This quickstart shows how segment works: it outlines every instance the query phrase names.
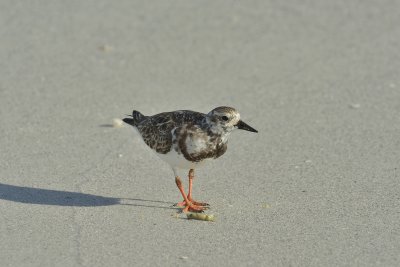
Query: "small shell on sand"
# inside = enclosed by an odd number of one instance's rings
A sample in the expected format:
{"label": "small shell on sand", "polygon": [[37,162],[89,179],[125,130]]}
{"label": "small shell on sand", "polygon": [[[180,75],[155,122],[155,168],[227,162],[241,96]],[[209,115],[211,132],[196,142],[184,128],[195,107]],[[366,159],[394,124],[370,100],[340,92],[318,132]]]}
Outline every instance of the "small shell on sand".
{"label": "small shell on sand", "polygon": [[98,49],[104,52],[109,52],[113,51],[114,48],[112,46],[105,44],[100,46],[99,45]]}
{"label": "small shell on sand", "polygon": [[114,118],[112,122],[112,126],[115,128],[118,128],[123,127],[124,123],[121,119],[118,118]]}
{"label": "small shell on sand", "polygon": [[350,106],[349,107],[353,109],[357,109],[361,107],[362,106],[358,103],[353,103],[348,105]]}
{"label": "small shell on sand", "polygon": [[188,213],[187,216],[188,219],[193,219],[197,220],[210,221],[214,222],[215,221],[215,217],[214,215],[198,213]]}

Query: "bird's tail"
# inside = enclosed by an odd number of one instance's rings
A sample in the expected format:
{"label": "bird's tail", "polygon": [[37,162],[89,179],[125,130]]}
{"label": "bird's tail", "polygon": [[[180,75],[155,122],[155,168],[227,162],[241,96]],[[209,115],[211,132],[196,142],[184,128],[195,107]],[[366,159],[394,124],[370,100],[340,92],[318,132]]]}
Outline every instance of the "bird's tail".
{"label": "bird's tail", "polygon": [[132,113],[132,115],[127,115],[133,117],[131,118],[124,118],[123,120],[124,122],[133,126],[136,126],[147,117],[145,116],[138,111],[134,110]]}

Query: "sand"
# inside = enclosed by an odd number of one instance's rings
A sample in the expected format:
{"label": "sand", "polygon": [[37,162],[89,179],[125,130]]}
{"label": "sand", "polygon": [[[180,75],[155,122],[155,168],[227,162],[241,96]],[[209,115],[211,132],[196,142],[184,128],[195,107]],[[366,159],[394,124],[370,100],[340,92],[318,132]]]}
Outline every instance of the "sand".
{"label": "sand", "polygon": [[[398,1],[104,1],[0,1],[0,200],[0,266],[396,266],[400,265],[400,206],[399,202],[400,122],[400,6]],[[146,147],[130,127],[112,128],[114,118],[122,118],[136,109],[147,115],[179,109],[207,112],[219,105],[235,106],[241,113],[243,120],[258,130],[257,134],[237,130],[231,137],[227,153],[222,158],[195,172],[194,199],[211,203],[216,222],[186,220],[172,205],[181,200],[171,169]],[[182,177],[187,188],[186,173],[182,171]]]}

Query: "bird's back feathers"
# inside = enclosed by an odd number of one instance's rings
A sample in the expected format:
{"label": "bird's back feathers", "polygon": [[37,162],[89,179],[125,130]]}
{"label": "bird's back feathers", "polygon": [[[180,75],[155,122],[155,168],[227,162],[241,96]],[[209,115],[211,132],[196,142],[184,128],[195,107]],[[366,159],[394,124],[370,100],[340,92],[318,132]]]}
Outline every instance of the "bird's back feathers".
{"label": "bird's back feathers", "polygon": [[[206,114],[187,110],[181,110],[177,111],[160,113],[152,116],[145,116],[134,110],[131,118],[122,119],[127,123],[137,128],[145,143],[159,154],[166,154],[174,149],[178,154],[183,156],[187,160],[193,162],[199,162],[207,158],[217,158],[226,152],[226,142],[222,141],[220,135],[208,136],[209,132],[209,127],[206,123]],[[186,142],[192,143],[187,147]]]}

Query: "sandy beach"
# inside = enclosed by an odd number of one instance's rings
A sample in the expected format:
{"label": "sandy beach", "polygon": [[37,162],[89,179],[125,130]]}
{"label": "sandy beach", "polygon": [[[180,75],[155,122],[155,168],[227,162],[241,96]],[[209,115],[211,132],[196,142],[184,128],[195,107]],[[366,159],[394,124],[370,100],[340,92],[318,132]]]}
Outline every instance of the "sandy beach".
{"label": "sandy beach", "polygon": [[[21,1],[1,0],[0,5],[0,200],[0,266],[400,266],[400,261],[400,74],[400,3],[396,1],[182,1],[94,1]],[[237,107],[243,120],[258,130],[258,134],[242,131],[235,131],[229,140],[228,151],[223,157],[195,171],[194,198],[212,204],[208,213],[216,215],[216,222],[188,220],[172,205],[181,200],[171,168],[150,151],[131,127],[112,128],[113,118],[122,118],[136,109],[147,115],[181,109],[207,112],[221,105]],[[187,189],[187,172],[182,172],[182,179]]]}

